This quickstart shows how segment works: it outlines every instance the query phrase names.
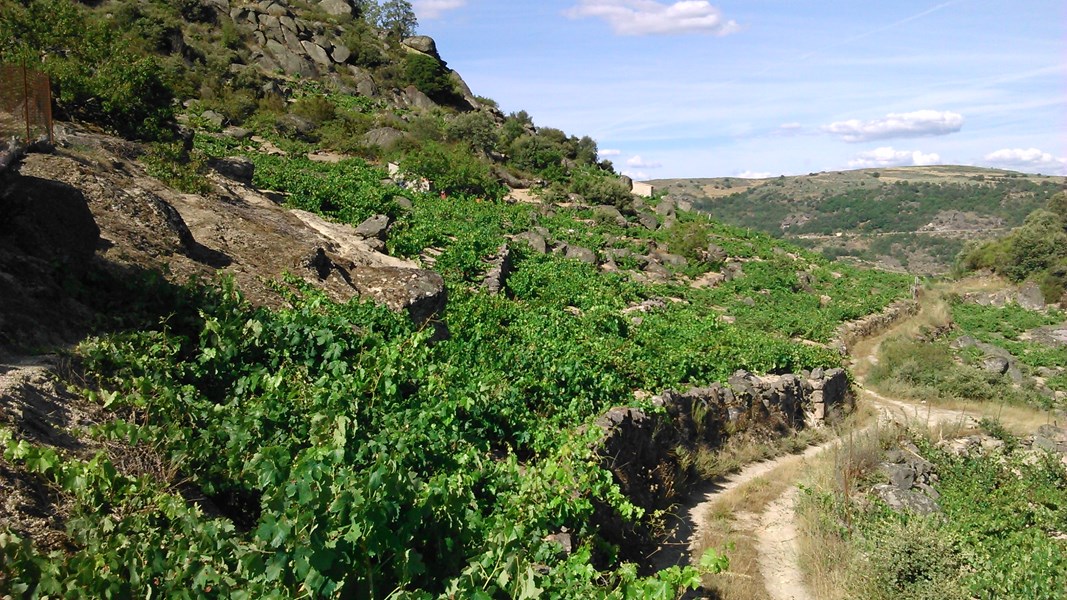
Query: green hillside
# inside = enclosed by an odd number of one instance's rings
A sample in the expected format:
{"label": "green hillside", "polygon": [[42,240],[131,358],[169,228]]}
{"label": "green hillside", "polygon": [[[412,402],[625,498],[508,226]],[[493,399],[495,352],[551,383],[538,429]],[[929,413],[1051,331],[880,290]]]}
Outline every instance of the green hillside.
{"label": "green hillside", "polygon": [[1051,195],[1063,189],[1066,179],[973,167],[934,166],[814,173],[809,175],[758,180],[733,178],[660,180],[651,182],[671,197],[690,203],[696,209],[731,224],[754,228],[835,257],[847,257],[920,274],[947,273],[967,239],[990,238],[1019,225],[1027,213],[1045,205]]}

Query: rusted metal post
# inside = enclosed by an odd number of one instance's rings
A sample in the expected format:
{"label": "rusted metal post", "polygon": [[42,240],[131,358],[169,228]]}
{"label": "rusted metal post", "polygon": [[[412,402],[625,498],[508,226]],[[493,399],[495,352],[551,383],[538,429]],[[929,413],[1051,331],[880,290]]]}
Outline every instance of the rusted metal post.
{"label": "rusted metal post", "polygon": [[53,116],[51,104],[51,95],[50,78],[46,75],[42,74],[39,76],[42,82],[43,93],[45,104],[46,124],[47,124],[49,144],[55,145],[54,134],[54,129]]}
{"label": "rusted metal post", "polygon": [[31,131],[30,108],[30,100],[27,70],[25,66],[21,67],[22,73],[24,92],[23,100],[24,102],[24,112],[26,128],[26,142],[27,144],[31,143]]}

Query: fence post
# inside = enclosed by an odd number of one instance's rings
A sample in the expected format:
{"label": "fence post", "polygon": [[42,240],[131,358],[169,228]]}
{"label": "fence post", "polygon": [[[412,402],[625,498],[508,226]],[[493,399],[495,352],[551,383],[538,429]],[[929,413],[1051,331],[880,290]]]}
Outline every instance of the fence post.
{"label": "fence post", "polygon": [[31,143],[31,130],[30,107],[30,100],[29,91],[27,70],[25,66],[21,67],[23,82],[24,94],[23,98],[24,104],[24,112],[26,128],[26,142],[27,144]]}

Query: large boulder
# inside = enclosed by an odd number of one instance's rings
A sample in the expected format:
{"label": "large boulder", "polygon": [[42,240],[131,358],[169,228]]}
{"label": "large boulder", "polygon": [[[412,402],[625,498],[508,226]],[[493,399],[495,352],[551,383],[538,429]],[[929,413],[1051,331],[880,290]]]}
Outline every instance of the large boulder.
{"label": "large boulder", "polygon": [[332,16],[339,17],[349,17],[354,16],[355,12],[354,8],[351,3],[346,0],[322,0],[317,4],[323,11]]}
{"label": "large boulder", "polygon": [[254,176],[255,166],[253,162],[245,157],[236,157],[213,158],[209,162],[209,166],[222,176],[232,180],[247,184],[251,184]]}
{"label": "large boulder", "polygon": [[389,127],[382,127],[368,131],[364,136],[364,141],[371,146],[376,146],[384,149],[388,148],[405,137],[405,133],[397,129]]}
{"label": "large boulder", "polygon": [[436,47],[435,41],[430,36],[412,36],[402,40],[402,44],[406,47],[411,49],[433,57],[440,60],[440,56]]}

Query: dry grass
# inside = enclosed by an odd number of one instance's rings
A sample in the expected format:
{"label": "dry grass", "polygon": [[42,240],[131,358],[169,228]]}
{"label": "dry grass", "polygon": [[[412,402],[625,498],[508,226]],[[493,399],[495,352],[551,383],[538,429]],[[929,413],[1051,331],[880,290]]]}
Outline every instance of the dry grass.
{"label": "dry grass", "polygon": [[[810,461],[799,455],[780,459],[780,465],[764,474],[720,494],[708,509],[706,526],[693,554],[699,556],[708,548],[724,550],[730,559],[730,572],[705,577],[704,586],[714,598],[744,600],[768,598],[765,583],[759,567],[757,534],[762,513],[810,469]],[[749,458],[749,464],[776,455],[781,455],[786,448],[792,453],[800,452],[807,446],[835,437],[839,437],[856,428],[864,426],[877,418],[877,411],[866,406],[852,415],[835,430],[822,430],[804,444],[802,435],[788,439],[776,449],[763,445],[748,444],[729,451],[728,463]]]}

